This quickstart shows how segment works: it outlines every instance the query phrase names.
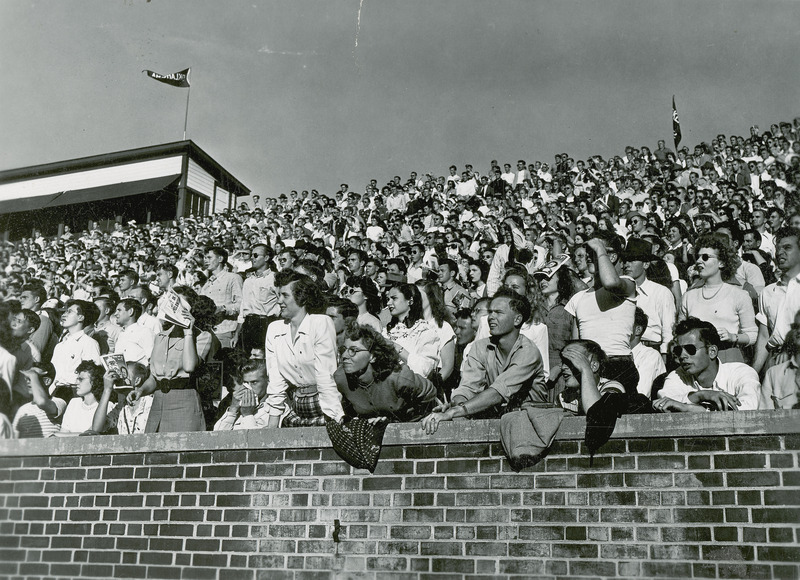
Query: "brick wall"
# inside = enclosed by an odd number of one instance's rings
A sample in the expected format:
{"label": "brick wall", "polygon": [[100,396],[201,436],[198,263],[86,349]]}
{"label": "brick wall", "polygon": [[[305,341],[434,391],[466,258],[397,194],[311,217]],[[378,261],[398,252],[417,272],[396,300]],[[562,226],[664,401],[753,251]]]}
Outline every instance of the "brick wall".
{"label": "brick wall", "polygon": [[[591,467],[582,447],[583,419],[570,419],[564,422],[555,448],[542,463],[522,473],[511,472],[499,446],[496,421],[462,421],[443,425],[435,437],[424,436],[417,425],[390,426],[376,474],[352,469],[332,452],[323,429],[106,437],[0,442],[0,577],[29,578],[268,578],[509,578],[516,575],[543,577],[796,578],[800,575],[800,411],[625,417]],[[339,520],[339,543],[333,540],[334,522]]]}

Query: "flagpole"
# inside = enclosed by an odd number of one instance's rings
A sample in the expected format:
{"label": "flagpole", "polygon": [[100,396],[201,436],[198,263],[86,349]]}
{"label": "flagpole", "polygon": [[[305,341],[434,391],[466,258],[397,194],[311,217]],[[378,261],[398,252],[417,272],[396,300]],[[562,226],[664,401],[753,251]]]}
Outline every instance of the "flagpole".
{"label": "flagpole", "polygon": [[189,85],[187,92],[187,98],[185,116],[184,130],[183,134],[183,138],[184,142],[186,140],[186,136],[188,121],[189,100],[191,87]]}

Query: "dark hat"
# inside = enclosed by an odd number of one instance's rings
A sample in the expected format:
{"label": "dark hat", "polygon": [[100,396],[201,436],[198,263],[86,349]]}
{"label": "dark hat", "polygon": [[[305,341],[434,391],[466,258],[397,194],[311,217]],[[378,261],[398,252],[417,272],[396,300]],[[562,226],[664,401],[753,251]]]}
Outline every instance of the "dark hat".
{"label": "dark hat", "polygon": [[625,249],[622,254],[622,259],[626,261],[639,261],[648,262],[659,258],[652,253],[652,244],[649,242],[640,238],[630,238],[627,243]]}

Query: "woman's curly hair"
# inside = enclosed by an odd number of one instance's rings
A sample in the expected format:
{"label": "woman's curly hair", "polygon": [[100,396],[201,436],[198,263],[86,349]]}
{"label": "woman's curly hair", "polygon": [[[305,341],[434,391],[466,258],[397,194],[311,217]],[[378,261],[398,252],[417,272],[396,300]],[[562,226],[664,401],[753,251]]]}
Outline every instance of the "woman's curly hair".
{"label": "woman's curly hair", "polygon": [[346,338],[352,341],[360,341],[364,347],[368,349],[373,358],[371,365],[375,379],[380,381],[385,380],[391,373],[399,371],[402,367],[402,362],[399,355],[392,344],[386,339],[369,326],[356,324],[351,324],[346,330]]}
{"label": "woman's curly hair", "polygon": [[708,233],[698,237],[694,247],[697,255],[703,247],[716,250],[719,258],[721,276],[723,280],[728,280],[733,277],[741,262],[739,257],[730,240],[726,235],[718,233]]}

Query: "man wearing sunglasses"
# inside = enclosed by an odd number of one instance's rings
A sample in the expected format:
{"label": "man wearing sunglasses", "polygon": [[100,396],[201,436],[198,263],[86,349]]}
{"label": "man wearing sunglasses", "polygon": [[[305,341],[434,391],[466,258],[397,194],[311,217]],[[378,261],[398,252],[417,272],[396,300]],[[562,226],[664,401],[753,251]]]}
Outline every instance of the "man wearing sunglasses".
{"label": "man wearing sunglasses", "polygon": [[721,345],[719,335],[713,324],[690,316],[676,325],[675,330],[676,339],[672,351],[680,366],[666,377],[663,388],[658,392],[658,398],[652,405],[659,412],[690,412],[752,410],[758,409],[761,385],[757,374],[750,366],[739,362],[721,363],[717,357]]}

